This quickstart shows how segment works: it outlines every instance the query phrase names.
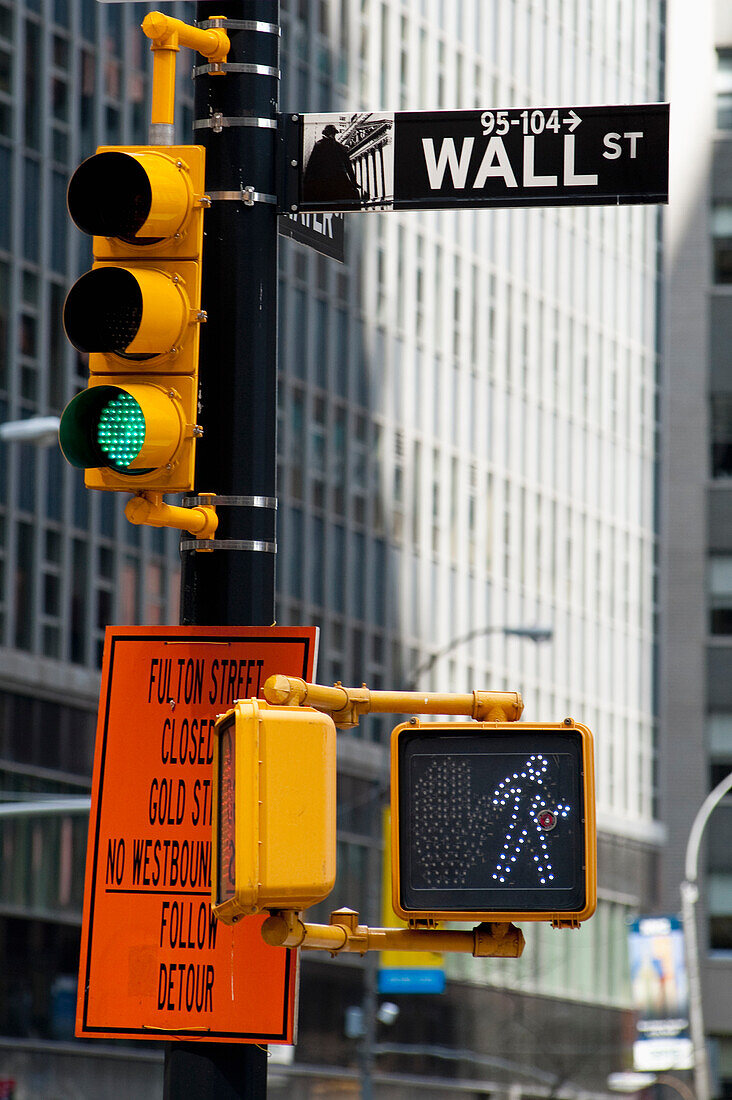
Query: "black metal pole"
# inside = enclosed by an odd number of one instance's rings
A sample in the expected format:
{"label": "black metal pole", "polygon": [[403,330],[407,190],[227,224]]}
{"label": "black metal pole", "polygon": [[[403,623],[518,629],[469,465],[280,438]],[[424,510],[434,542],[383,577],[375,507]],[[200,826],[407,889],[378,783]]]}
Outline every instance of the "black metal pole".
{"label": "black metal pole", "polygon": [[[213,202],[205,216],[202,305],[209,317],[201,332],[199,421],[205,432],[197,447],[196,492],[215,493],[219,522],[211,553],[196,552],[194,539],[182,538],[181,623],[201,625],[269,625],[274,621],[277,385],[277,309],[276,120],[279,86],[279,0],[224,0],[218,4],[198,3],[197,20],[200,26],[213,16],[225,16],[231,47],[223,76],[202,63],[195,67],[194,140],[206,147],[206,189]],[[266,1097],[266,1049],[251,1045],[196,1042],[171,1043],[166,1050],[164,1100],[259,1100]]]}
{"label": "black metal pole", "polygon": [[226,0],[221,4],[199,3],[197,9],[198,23],[205,24],[210,15],[225,15],[231,49],[223,75],[211,73],[205,63],[195,70],[194,139],[206,147],[206,187],[213,204],[205,214],[202,304],[209,317],[201,332],[200,380],[202,438],[196,446],[196,491],[216,493],[219,522],[213,553],[195,552],[193,540],[182,539],[181,623],[203,625],[272,625],[274,614],[277,381],[277,306],[276,121],[279,85],[279,0]]}

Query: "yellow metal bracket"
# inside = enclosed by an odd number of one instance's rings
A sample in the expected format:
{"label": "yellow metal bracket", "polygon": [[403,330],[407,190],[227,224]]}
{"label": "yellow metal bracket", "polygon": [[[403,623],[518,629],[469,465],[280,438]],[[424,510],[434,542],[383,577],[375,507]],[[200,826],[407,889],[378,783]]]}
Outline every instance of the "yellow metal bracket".
{"label": "yellow metal bracket", "polygon": [[[204,540],[212,539],[218,524],[216,509],[214,505],[201,505],[192,508],[173,506],[163,502],[162,493],[144,491],[132,497],[125,507],[125,516],[131,524],[146,525],[157,527],[168,527],[189,532],[199,539]],[[214,494],[197,494],[203,497],[213,497]]]}
{"label": "yellow metal bracket", "polygon": [[345,908],[332,912],[329,925],[303,923],[298,912],[287,910],[273,912],[262,925],[261,934],[267,945],[329,951],[334,955],[344,951],[362,955],[371,950],[425,951],[470,953],[475,957],[520,957],[526,944],[522,931],[509,922],[484,922],[467,931],[438,928],[372,928],[359,924],[359,913]]}
{"label": "yellow metal bracket", "polygon": [[[485,922],[466,930],[445,929],[428,920],[405,927],[371,928],[360,924],[358,912],[345,908],[332,912],[329,925],[305,923],[295,910],[273,910],[262,926],[261,933],[267,945],[339,952],[365,953],[372,950],[425,951],[470,953],[475,957],[520,957],[524,948],[523,932],[509,922]],[[523,710],[522,698],[518,692],[426,693],[403,691],[370,691],[365,684],[358,688],[348,688],[337,682],[333,687],[309,683],[299,678],[275,674],[264,683],[263,694],[269,704],[281,706],[308,707],[330,714],[337,728],[353,728],[366,713],[396,713],[462,715],[483,722],[518,722]]]}
{"label": "yellow metal bracket", "polygon": [[339,683],[332,687],[308,683],[301,679],[276,673],[265,682],[263,693],[266,700],[273,705],[308,706],[331,715],[337,727],[352,728],[358,725],[360,717],[368,713],[436,714],[468,716],[477,721],[500,722],[518,721],[523,711],[523,703],[520,693],[479,691],[468,693],[428,693],[404,691],[370,691],[365,684],[358,688],[348,688]]}
{"label": "yellow metal bracket", "polygon": [[[182,45],[193,49],[205,56],[212,64],[212,71],[223,73],[223,65],[230,49],[230,41],[223,26],[200,29],[157,11],[146,14],[142,24],[143,33],[150,39],[153,53],[153,73],[151,127],[153,132],[166,133],[155,128],[170,128],[170,141],[160,142],[166,144],[172,143],[172,128],[174,120],[174,103],[176,55]],[[225,23],[225,16],[213,16],[211,21]]]}

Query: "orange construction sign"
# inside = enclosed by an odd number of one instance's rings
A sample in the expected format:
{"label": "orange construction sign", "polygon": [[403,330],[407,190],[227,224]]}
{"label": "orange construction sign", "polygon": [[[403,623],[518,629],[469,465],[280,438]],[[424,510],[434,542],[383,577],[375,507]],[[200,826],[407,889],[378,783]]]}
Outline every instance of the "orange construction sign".
{"label": "orange construction sign", "polygon": [[76,1033],[78,1037],[114,1037],[262,1043],[295,1042],[298,951],[266,946],[260,935],[261,916],[246,918],[230,928],[216,920],[211,913],[212,795],[213,728],[216,717],[239,699],[260,696],[266,678],[278,672],[313,680],[317,642],[317,628],[191,627],[110,627],[106,635],[94,767],[87,859]]}

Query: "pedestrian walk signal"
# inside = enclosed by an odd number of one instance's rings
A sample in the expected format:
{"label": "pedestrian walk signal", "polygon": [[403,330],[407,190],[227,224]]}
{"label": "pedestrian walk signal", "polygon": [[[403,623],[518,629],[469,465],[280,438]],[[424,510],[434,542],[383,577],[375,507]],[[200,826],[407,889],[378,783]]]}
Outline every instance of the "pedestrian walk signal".
{"label": "pedestrian walk signal", "polygon": [[425,724],[414,721],[397,727],[392,733],[392,879],[394,911],[404,919],[494,920],[546,920],[561,925],[575,925],[591,916],[596,906],[596,845],[592,735],[586,727],[569,722],[561,725],[535,725],[511,723]]}
{"label": "pedestrian walk signal", "polygon": [[69,463],[84,469],[87,487],[128,491],[184,492],[193,488],[198,398],[198,357],[201,310],[201,264],[204,197],[204,149],[198,146],[156,147],[102,147],[76,169],[68,186],[68,209],[78,228],[93,236],[94,266],[71,287],[64,306],[64,326],[70,342],[82,353],[89,353],[89,387],[72,399],[62,416],[59,432],[61,447]]}

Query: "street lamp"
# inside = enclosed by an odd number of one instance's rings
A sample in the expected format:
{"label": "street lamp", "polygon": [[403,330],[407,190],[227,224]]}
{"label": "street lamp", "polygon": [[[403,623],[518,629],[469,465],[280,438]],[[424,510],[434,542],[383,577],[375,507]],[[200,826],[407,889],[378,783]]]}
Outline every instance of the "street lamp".
{"label": "street lamp", "polygon": [[58,432],[60,421],[58,416],[45,416],[7,422],[0,424],[0,440],[7,442],[19,442],[34,443],[40,446],[48,446],[58,442]]}
{"label": "street lamp", "polygon": [[421,663],[413,670],[407,684],[406,690],[417,690],[419,678],[423,673],[427,672],[443,657],[451,653],[454,649],[479,637],[495,633],[522,638],[538,643],[551,641],[554,635],[553,626],[499,626],[491,625],[476,628],[465,634],[452,639],[448,644]]}
{"label": "street lamp", "polygon": [[87,796],[63,796],[46,799],[36,799],[20,802],[0,802],[0,818],[23,817],[82,815],[90,813],[91,799]]}
{"label": "street lamp", "polygon": [[704,829],[713,811],[728,791],[732,790],[732,772],[709,793],[698,812],[691,827],[687,845],[685,861],[685,879],[681,884],[682,917],[684,937],[689,975],[689,1017],[694,1059],[694,1075],[696,1096],[697,1100],[710,1100],[709,1074],[704,1029],[701,984],[695,907],[699,894],[697,882],[699,850]]}

